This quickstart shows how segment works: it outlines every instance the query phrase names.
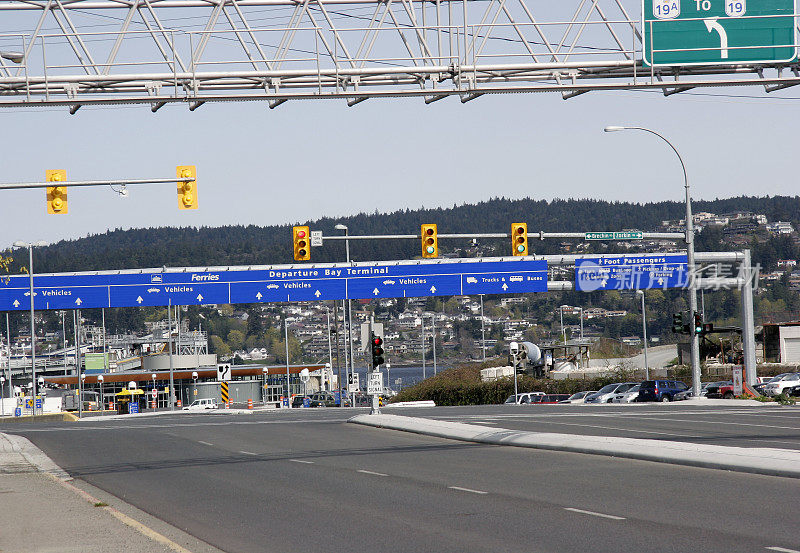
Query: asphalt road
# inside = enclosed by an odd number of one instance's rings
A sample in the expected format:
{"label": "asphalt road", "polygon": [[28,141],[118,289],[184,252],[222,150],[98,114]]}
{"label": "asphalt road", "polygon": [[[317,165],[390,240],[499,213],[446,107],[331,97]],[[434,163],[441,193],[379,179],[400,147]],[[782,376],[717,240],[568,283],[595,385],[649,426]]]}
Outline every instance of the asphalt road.
{"label": "asphalt road", "polygon": [[[800,480],[734,473],[588,455],[463,443],[345,423],[354,410],[285,411],[252,415],[181,415],[111,421],[12,426],[2,429],[27,436],[68,472],[228,552],[293,551],[544,551],[769,551],[800,551],[796,503],[800,493]],[[463,421],[462,408],[439,409],[427,413]],[[516,411],[514,407],[495,406],[477,409],[493,412]]]}

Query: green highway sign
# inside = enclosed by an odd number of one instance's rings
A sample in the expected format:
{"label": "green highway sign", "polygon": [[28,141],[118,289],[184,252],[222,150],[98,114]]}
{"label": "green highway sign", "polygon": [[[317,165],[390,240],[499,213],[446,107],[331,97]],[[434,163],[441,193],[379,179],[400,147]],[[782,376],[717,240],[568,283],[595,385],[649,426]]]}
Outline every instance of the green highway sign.
{"label": "green highway sign", "polygon": [[794,61],[797,57],[797,46],[795,26],[795,0],[643,0],[642,7],[643,30],[642,34],[644,63],[654,66],[726,64],[747,63],[784,63]]}
{"label": "green highway sign", "polygon": [[613,240],[614,232],[590,232],[585,234],[585,240]]}
{"label": "green highway sign", "polygon": [[622,232],[591,232],[585,233],[585,240],[641,240],[643,237],[643,233],[639,231],[626,231]]}

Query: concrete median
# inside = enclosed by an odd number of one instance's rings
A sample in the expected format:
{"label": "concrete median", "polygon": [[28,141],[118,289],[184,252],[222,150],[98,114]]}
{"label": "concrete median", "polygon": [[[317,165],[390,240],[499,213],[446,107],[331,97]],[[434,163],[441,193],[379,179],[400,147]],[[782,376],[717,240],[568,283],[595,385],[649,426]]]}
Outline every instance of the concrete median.
{"label": "concrete median", "polygon": [[381,414],[377,415],[358,415],[348,421],[356,424],[471,442],[600,455],[723,470],[796,478],[800,478],[800,451],[769,448],[749,448],[709,445],[681,442],[618,437],[607,437],[567,434],[530,432],[396,415]]}

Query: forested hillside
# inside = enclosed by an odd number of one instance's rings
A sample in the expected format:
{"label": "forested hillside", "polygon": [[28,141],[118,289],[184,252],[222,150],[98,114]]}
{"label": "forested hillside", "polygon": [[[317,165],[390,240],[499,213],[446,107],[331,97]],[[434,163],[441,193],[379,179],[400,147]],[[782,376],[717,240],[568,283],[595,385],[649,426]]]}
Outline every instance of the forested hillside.
{"label": "forested hillside", "polygon": [[[163,228],[116,230],[75,240],[63,241],[35,251],[37,272],[50,272],[176,266],[238,265],[291,263],[292,254],[290,225],[256,226],[251,225],[195,228]],[[338,223],[345,223],[353,234],[416,233],[421,223],[437,223],[441,232],[507,232],[511,222],[527,222],[531,231],[571,231],[636,229],[657,231],[662,220],[682,218],[686,208],[679,202],[636,204],[595,200],[555,200],[550,202],[530,199],[514,200],[496,198],[485,202],[442,209],[403,210],[390,213],[364,213],[339,219],[322,218],[316,221],[300,221],[327,235],[342,234],[333,227]],[[695,201],[693,207],[695,212],[705,211],[722,213],[740,210],[763,214],[771,221],[780,220],[793,222],[796,228],[800,227],[800,197],[739,197],[710,201]],[[412,258],[419,255],[419,245],[415,240],[350,242],[353,260],[375,260]],[[326,242],[325,246],[313,249],[312,262],[342,261],[345,257],[343,242]],[[531,242],[534,253],[554,253],[558,251],[558,241]],[[698,246],[718,249],[720,234],[711,233],[705,240],[700,236]],[[443,251],[463,245],[452,241],[444,241],[439,245]],[[508,255],[505,241],[496,241],[498,255]],[[780,256],[784,252],[772,252],[771,257]]]}

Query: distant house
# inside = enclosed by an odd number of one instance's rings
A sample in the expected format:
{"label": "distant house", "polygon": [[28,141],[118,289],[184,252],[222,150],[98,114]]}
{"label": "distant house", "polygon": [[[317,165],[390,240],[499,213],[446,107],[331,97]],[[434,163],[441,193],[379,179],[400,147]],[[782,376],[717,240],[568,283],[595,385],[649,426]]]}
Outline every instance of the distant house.
{"label": "distant house", "polygon": [[766,224],[766,230],[775,235],[788,235],[793,233],[794,231],[793,225],[789,222],[781,221]]}

